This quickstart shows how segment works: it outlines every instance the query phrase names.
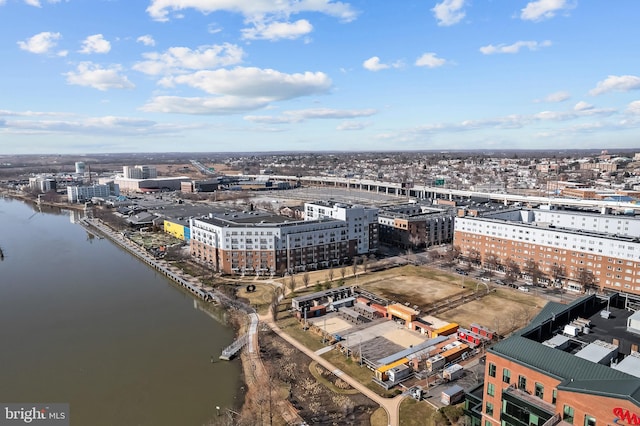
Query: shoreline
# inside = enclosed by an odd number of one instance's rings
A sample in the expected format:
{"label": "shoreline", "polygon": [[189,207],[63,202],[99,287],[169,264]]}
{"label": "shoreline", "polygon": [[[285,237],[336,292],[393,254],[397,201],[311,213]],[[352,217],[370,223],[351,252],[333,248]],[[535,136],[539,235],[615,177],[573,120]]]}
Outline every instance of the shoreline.
{"label": "shoreline", "polygon": [[[224,325],[234,330],[234,339],[243,332],[245,327],[244,322],[238,320],[237,314],[242,313],[244,318],[250,314],[246,311],[249,307],[244,306],[240,302],[231,300],[225,295],[210,287],[203,286],[196,277],[191,276],[183,270],[169,265],[163,266],[154,258],[147,254],[145,250],[110,227],[99,219],[93,219],[92,221],[82,220],[78,223],[88,232],[98,232],[117,246],[122,248],[139,260],[153,268],[156,272],[160,272],[179,288],[188,293],[195,299],[199,299],[206,307],[210,303],[215,302],[218,308],[230,315],[230,320]],[[241,413],[246,405],[248,390],[250,386],[247,379],[248,363],[243,360],[244,350],[236,357],[241,364],[241,373],[238,378],[238,382],[235,392],[235,403],[230,409]],[[66,210],[85,211],[84,206],[45,202],[40,202],[26,195],[11,192],[4,188],[0,188],[0,197],[27,203],[36,206],[44,206]],[[215,424],[217,415],[209,420],[207,424]],[[203,293],[191,290],[199,287]],[[99,221],[101,226],[96,225],[93,221]],[[213,362],[224,362],[217,359]]]}

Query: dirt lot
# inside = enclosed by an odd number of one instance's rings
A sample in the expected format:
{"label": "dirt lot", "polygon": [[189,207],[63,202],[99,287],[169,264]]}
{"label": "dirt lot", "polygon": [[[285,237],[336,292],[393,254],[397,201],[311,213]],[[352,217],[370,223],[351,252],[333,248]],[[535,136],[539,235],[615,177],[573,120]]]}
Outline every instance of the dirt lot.
{"label": "dirt lot", "polygon": [[[436,315],[439,319],[457,323],[466,328],[472,323],[478,323],[505,335],[526,325],[537,314],[547,301],[530,293],[523,293],[516,290],[499,287],[487,295],[485,285],[478,286],[476,281],[468,278],[425,267],[406,266],[368,274],[358,276],[359,287],[397,302],[417,306],[419,310],[425,311],[436,302],[443,301],[463,293],[477,290],[482,294],[481,298],[447,310]],[[349,279],[347,284],[353,283],[354,279]]]}
{"label": "dirt lot", "polygon": [[382,296],[388,299],[402,303],[408,302],[411,305],[417,305],[420,309],[424,309],[431,303],[451,297],[464,291],[459,286],[455,286],[447,282],[416,276],[402,274],[397,276],[360,285],[362,288]]}
{"label": "dirt lot", "polygon": [[532,305],[526,302],[506,299],[495,292],[480,299],[452,309],[438,316],[443,319],[460,324],[463,327],[468,327],[472,323],[477,323],[496,331],[501,335],[506,335],[520,328],[529,323],[533,316],[538,313],[546,301],[530,295],[531,301],[538,301],[541,303]]}

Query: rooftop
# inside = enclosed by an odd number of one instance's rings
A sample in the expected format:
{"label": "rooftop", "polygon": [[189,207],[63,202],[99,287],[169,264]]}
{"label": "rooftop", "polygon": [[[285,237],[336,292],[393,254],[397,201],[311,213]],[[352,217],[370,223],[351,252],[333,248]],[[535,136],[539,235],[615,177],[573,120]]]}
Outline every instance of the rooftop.
{"label": "rooftop", "polygon": [[[592,332],[571,338],[572,342],[577,342],[581,347],[598,340],[611,343],[613,339],[619,340],[619,354],[629,355],[632,342],[637,344],[637,337],[626,332],[626,319],[632,314],[620,307],[618,299],[614,297],[608,307],[606,302],[590,294],[567,305],[549,302],[529,326],[490,348],[490,352],[558,379],[561,383],[559,387],[577,392],[627,398],[640,405],[640,379],[606,365],[596,363],[576,356],[570,352],[546,346],[542,342],[552,337],[562,330],[563,326],[580,317],[590,319]],[[602,318],[599,313],[606,308],[612,313],[609,319]]]}

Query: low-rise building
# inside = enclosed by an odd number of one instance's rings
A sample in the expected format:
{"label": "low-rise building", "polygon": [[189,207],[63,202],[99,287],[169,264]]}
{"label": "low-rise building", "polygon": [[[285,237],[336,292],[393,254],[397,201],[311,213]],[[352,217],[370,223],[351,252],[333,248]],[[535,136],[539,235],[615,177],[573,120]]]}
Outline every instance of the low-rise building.
{"label": "low-rise building", "polygon": [[[608,319],[600,315],[601,310],[607,308],[607,303],[592,294],[567,305],[549,302],[530,325],[488,349],[484,379],[484,387],[467,396],[465,411],[474,426],[496,426],[500,425],[531,426],[579,425],[590,426],[615,424],[637,425],[640,421],[640,374],[630,374],[616,367],[628,361],[637,362],[638,340],[618,325],[631,313],[617,307],[612,308],[616,314]],[[563,326],[580,317],[587,317],[594,325],[590,332],[571,338],[569,345],[557,346],[548,343]],[[602,340],[607,340],[607,347],[615,347],[618,351],[612,364],[598,362],[599,357],[593,358],[576,356],[582,348],[603,347]],[[608,301],[611,306],[625,303],[622,298],[613,297]]]}

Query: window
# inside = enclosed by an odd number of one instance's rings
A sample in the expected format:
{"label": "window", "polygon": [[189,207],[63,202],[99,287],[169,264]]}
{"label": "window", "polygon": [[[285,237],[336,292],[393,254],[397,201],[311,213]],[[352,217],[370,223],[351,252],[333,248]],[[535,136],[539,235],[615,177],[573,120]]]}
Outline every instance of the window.
{"label": "window", "polygon": [[593,417],[589,415],[585,415],[584,424],[584,426],[596,426],[596,419]]}
{"label": "window", "polygon": [[486,408],[485,410],[486,414],[491,415],[493,415],[493,404],[489,402],[486,403]]}
{"label": "window", "polygon": [[496,395],[495,394],[495,385],[492,383],[488,383],[487,386],[487,395],[492,396]]}
{"label": "window", "polygon": [[496,377],[496,365],[492,363],[489,364],[488,375],[491,377]]}
{"label": "window", "polygon": [[510,370],[509,370],[505,368],[503,370],[503,382],[509,384],[510,382]]}
{"label": "window", "polygon": [[492,426],[492,423],[490,421],[486,420],[485,421],[485,426]]}
{"label": "window", "polygon": [[518,389],[526,390],[526,377],[521,375],[519,375],[518,380]]}
{"label": "window", "polygon": [[574,414],[574,409],[568,405],[564,405],[563,414],[563,420],[571,424],[573,424]]}
{"label": "window", "polygon": [[557,395],[557,389],[553,389],[552,394],[552,403],[554,404],[556,403]]}
{"label": "window", "polygon": [[535,396],[539,398],[543,399],[544,393],[544,388],[543,384],[539,383],[535,383]]}

